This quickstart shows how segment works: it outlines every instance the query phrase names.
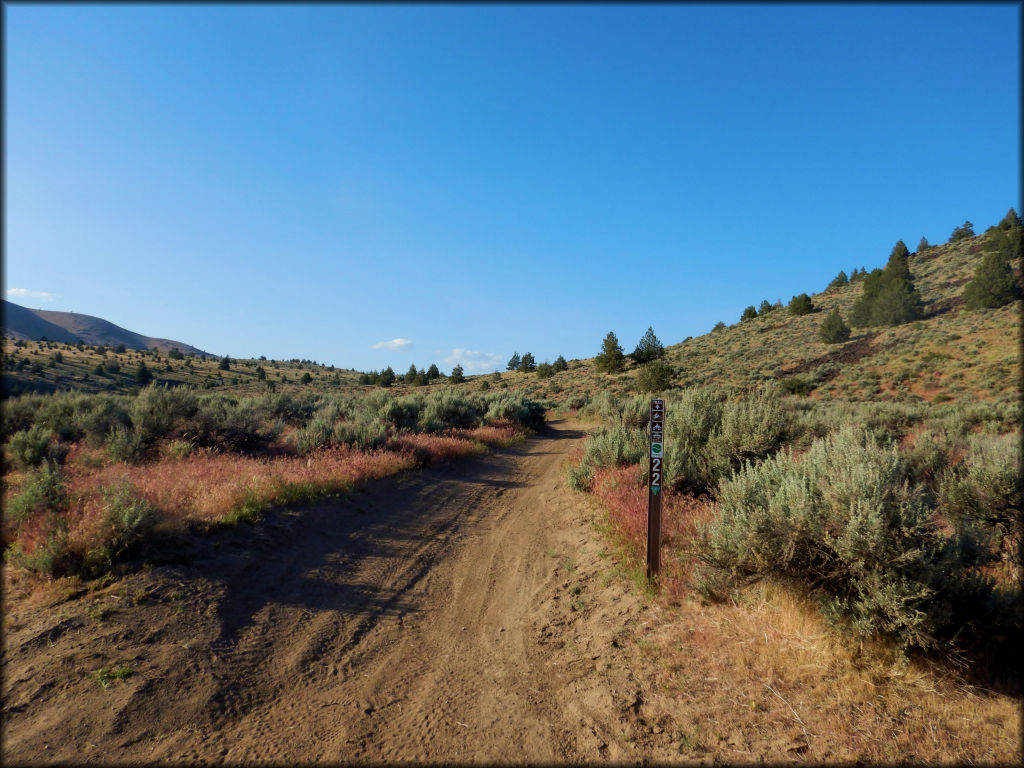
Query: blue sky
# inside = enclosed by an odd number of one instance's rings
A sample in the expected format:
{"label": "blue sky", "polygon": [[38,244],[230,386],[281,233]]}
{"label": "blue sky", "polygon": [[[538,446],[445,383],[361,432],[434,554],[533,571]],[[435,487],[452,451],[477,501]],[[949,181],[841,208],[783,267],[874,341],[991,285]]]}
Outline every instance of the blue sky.
{"label": "blue sky", "polygon": [[666,345],[737,320],[746,305],[822,290],[839,269],[882,266],[896,240],[942,242],[967,218],[980,231],[1020,204],[1020,8],[1016,5],[422,5],[5,5],[5,297],[25,306],[93,314],[143,334],[180,340],[217,354],[309,359],[362,370],[462,363],[469,373],[502,369],[514,350],[540,359],[593,357],[610,329],[629,352],[650,325]]}

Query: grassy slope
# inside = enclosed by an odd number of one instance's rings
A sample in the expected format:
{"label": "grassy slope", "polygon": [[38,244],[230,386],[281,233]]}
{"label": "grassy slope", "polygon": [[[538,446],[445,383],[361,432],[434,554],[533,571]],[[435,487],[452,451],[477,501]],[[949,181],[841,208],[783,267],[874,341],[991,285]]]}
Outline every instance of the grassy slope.
{"label": "grassy slope", "polygon": [[209,353],[178,341],[146,336],[116,325],[102,318],[78,313],[27,308],[5,300],[2,304],[5,335],[26,340],[45,338],[49,340],[75,344],[80,341],[86,344],[113,347],[123,344],[130,349],[167,351],[175,348],[185,354],[191,353],[203,357],[212,357]]}
{"label": "grassy slope", "polygon": [[[846,344],[828,345],[817,336],[825,315],[837,305],[845,318],[861,291],[861,283],[811,295],[817,311],[797,318],[782,310],[666,347],[666,359],[675,370],[674,386],[709,383],[722,387],[745,387],[762,381],[796,376],[814,386],[809,397],[851,400],[998,401],[1016,401],[1020,383],[1020,322],[1018,306],[972,312],[964,310],[960,296],[980,261],[985,234],[959,242],[936,246],[909,259],[910,268],[926,306],[923,321],[890,328],[856,329]],[[29,342],[19,354],[43,370],[4,371],[11,383],[24,382],[46,391],[54,389],[127,392],[134,388],[134,369],[144,359],[158,380],[241,394],[263,393],[267,384],[256,377],[256,365],[262,365],[278,391],[299,389],[298,379],[307,371],[314,380],[303,387],[326,391],[357,385],[358,373],[347,370],[334,371],[319,365],[280,361],[234,360],[230,371],[219,371],[217,359],[191,358],[191,368],[162,354],[131,351],[117,355],[121,373],[99,377],[92,370],[104,354],[63,344]],[[601,391],[620,393],[635,391],[635,367],[630,362],[620,374],[598,374],[590,360],[571,360],[569,369],[543,381],[534,373],[507,372],[470,377],[464,387],[522,389],[532,395],[563,403]],[[56,350],[62,351],[63,363],[48,363]],[[4,340],[5,357],[15,350],[12,340]],[[627,352],[633,348],[630,339],[619,339]],[[878,256],[877,266],[884,265],[885,255]],[[398,385],[396,392],[410,391]]]}
{"label": "grassy slope", "polygon": [[[170,359],[166,354],[133,350],[118,354],[111,351],[99,352],[87,347],[81,350],[71,345],[52,342],[26,342],[26,347],[16,348],[13,340],[5,339],[3,346],[5,357],[5,376],[10,379],[9,387],[30,386],[41,392],[71,389],[77,391],[127,393],[135,389],[135,371],[140,361],[144,361],[158,382],[165,382],[173,386],[187,384],[200,388],[208,387],[235,394],[258,394],[266,391],[267,381],[273,383],[277,391],[295,390],[305,387],[327,390],[356,385],[358,373],[314,364],[279,361],[232,359],[229,371],[222,371],[216,358],[187,357],[183,360]],[[98,375],[93,370],[97,364],[103,363],[105,356],[118,360],[120,372]],[[19,371],[12,371],[6,357],[17,351],[30,365]],[[299,385],[298,381],[307,371],[314,380],[306,385]],[[266,373],[266,382],[258,379],[256,366],[262,366]],[[50,362],[56,351],[61,352],[62,363]],[[41,370],[32,370],[33,363],[39,363]]]}
{"label": "grassy slope", "polygon": [[[854,400],[1008,402],[1017,400],[1020,381],[1020,309],[1013,304],[997,310],[965,311],[960,297],[980,261],[984,234],[964,241],[936,246],[909,259],[910,268],[925,305],[924,320],[890,328],[857,328],[846,344],[826,344],[819,339],[819,330],[826,314],[837,306],[845,319],[861,291],[861,282],[811,296],[817,311],[794,318],[785,309],[666,347],[666,359],[676,372],[673,385],[684,386],[704,383],[728,388],[754,385],[761,381],[797,376],[815,385],[809,397]],[[558,401],[603,390],[621,393],[634,390],[635,365],[629,364],[621,374],[597,374],[591,360],[571,361],[569,370],[542,381],[535,374],[501,373],[501,383]],[[619,339],[627,353],[633,347],[629,340]],[[474,377],[475,386],[490,377]],[[876,266],[884,266],[885,255],[881,255]],[[758,297],[749,297],[752,304],[758,304]]]}
{"label": "grassy slope", "polygon": [[1012,305],[996,310],[966,312],[959,297],[981,259],[980,250],[984,235],[969,240],[935,247],[910,258],[910,267],[925,304],[924,320],[890,328],[855,329],[849,341],[841,345],[824,344],[817,335],[825,315],[837,306],[845,318],[861,292],[860,282],[812,296],[817,312],[797,318],[779,311],[671,347],[667,358],[680,369],[682,383],[710,382],[741,385],[763,379],[797,375],[820,384],[814,395],[863,400],[1012,400],[1018,396],[1019,336],[1018,309]]}

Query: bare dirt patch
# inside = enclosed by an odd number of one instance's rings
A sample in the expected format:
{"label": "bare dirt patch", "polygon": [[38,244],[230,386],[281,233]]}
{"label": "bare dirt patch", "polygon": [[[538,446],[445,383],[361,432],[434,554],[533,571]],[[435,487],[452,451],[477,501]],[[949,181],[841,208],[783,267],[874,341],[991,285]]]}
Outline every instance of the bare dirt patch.
{"label": "bare dirt patch", "polygon": [[814,370],[822,365],[831,363],[838,364],[847,364],[859,362],[881,351],[884,347],[874,347],[874,340],[880,334],[876,332],[869,332],[860,337],[846,343],[829,353],[813,359],[802,361],[792,368],[786,371],[787,375],[806,373]]}
{"label": "bare dirt patch", "polygon": [[[575,428],[556,424],[539,437],[496,453],[377,482],[349,496],[297,509],[274,510],[262,524],[192,539],[173,562],[86,589],[70,581],[33,593],[28,584],[8,570],[4,670],[4,756],[7,763],[171,761],[523,761],[577,760],[617,754],[596,722],[636,701],[635,682],[615,656],[617,639],[635,619],[641,605],[625,586],[610,585],[597,600],[579,584],[597,571],[599,539],[564,486],[564,456],[584,435]],[[581,668],[608,672],[586,690],[570,690]],[[584,613],[602,617],[578,632]],[[580,732],[589,717],[596,725]]]}

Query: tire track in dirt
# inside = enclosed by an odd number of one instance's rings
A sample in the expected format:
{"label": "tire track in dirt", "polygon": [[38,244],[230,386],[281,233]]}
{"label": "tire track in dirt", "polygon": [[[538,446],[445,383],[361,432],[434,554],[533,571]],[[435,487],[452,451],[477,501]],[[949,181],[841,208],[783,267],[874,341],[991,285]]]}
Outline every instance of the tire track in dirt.
{"label": "tire track in dirt", "polygon": [[[609,723],[636,701],[633,682],[622,665],[609,665],[596,683],[594,663],[636,613],[636,600],[619,586],[602,598],[619,607],[600,613],[600,625],[584,626],[588,612],[567,607],[569,578],[593,580],[597,568],[574,574],[573,553],[599,539],[579,515],[580,500],[565,489],[565,457],[584,435],[574,424],[554,423],[540,435],[511,448],[374,483],[348,496],[299,509],[274,511],[264,523],[194,540],[191,565],[163,567],[127,577],[92,602],[138,593],[155,596],[105,619],[102,630],[63,614],[90,611],[83,603],[29,614],[5,648],[5,698],[17,703],[5,709],[4,754],[13,760],[300,762],[326,761],[543,762],[616,757],[607,747]],[[79,669],[110,662],[113,653],[134,663],[134,675],[106,691],[87,678],[61,679],[59,667]],[[61,627],[55,648],[19,645],[19,637],[38,638],[47,626]],[[48,664],[51,671],[40,692],[28,692],[44,675],[31,673]],[[567,707],[566,686],[580,694]]]}

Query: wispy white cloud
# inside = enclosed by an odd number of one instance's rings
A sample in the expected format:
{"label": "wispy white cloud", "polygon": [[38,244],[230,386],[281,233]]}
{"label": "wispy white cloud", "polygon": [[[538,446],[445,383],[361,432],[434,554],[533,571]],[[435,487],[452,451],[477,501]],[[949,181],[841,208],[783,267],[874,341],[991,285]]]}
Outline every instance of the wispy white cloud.
{"label": "wispy white cloud", "polygon": [[24,298],[35,298],[47,301],[51,301],[56,298],[56,295],[48,292],[40,291],[35,291],[23,288],[9,288],[6,292],[9,297]]}
{"label": "wispy white cloud", "polygon": [[498,354],[455,348],[441,361],[450,365],[460,364],[466,373],[476,373],[494,370],[500,366],[503,357]]}
{"label": "wispy white cloud", "polygon": [[413,340],[401,338],[396,338],[388,341],[380,341],[371,346],[374,349],[384,349],[394,351],[408,351],[414,349],[414,345]]}

